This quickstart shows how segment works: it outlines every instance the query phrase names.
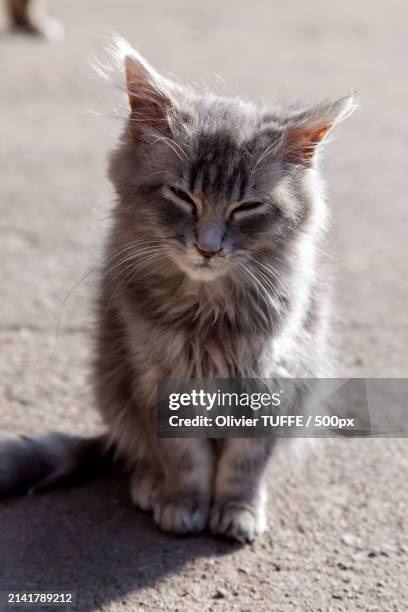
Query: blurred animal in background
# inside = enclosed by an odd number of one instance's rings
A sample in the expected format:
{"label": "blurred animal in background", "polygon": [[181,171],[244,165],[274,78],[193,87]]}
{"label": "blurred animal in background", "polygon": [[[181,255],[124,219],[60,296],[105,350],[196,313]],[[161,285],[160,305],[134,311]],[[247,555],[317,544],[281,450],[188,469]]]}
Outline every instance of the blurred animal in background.
{"label": "blurred animal in background", "polygon": [[19,31],[40,36],[53,41],[62,39],[64,34],[63,27],[58,21],[47,14],[46,5],[45,0],[6,0],[6,8],[12,27],[15,31]]}

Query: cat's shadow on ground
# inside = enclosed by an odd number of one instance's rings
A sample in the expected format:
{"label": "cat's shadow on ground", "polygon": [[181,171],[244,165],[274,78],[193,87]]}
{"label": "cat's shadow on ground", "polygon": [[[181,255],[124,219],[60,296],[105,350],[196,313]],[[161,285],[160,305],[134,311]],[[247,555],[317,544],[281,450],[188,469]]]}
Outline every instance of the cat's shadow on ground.
{"label": "cat's shadow on ground", "polygon": [[170,574],[181,572],[190,559],[229,554],[237,550],[239,545],[214,538],[208,534],[192,538],[176,538],[159,532],[153,523],[151,516],[133,508],[127,495],[125,482],[107,479],[78,487],[56,490],[30,497],[0,500],[0,589],[60,590],[69,589],[78,591],[78,610],[92,610],[113,601],[124,600],[129,593],[133,594],[144,587],[157,585],[161,579]]}

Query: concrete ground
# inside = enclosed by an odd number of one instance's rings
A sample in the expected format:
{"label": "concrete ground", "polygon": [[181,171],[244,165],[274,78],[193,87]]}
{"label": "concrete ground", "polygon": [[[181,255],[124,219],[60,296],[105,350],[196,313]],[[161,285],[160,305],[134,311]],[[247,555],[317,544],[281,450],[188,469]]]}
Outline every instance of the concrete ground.
{"label": "concrete ground", "polygon": [[[93,52],[100,53],[111,27],[125,36],[159,68],[190,81],[210,83],[220,90],[262,100],[323,97],[357,87],[361,92],[361,110],[338,130],[325,161],[333,217],[332,250],[338,273],[337,301],[342,375],[403,378],[408,373],[408,342],[407,205],[408,85],[406,75],[408,4],[403,0],[375,3],[366,0],[302,3],[289,0],[285,2],[209,0],[205,2],[129,0],[61,0],[49,5],[67,29],[64,42],[50,45],[33,38],[0,34],[0,253],[1,269],[0,332],[0,419],[2,432],[25,434],[52,429],[88,434],[98,428],[87,378],[92,324],[91,296],[96,274],[76,282],[99,258],[112,192],[105,176],[106,158],[120,125],[121,110],[113,110],[115,97],[108,85],[93,74],[87,61]],[[0,589],[77,589],[82,610],[152,610],[401,611],[407,609],[407,440],[350,440],[320,441],[304,461],[279,456],[271,468],[270,531],[254,544],[245,548],[206,536],[180,540],[158,533],[149,517],[131,508],[124,483],[108,480],[66,491],[61,490],[30,498],[5,500],[0,504]]]}

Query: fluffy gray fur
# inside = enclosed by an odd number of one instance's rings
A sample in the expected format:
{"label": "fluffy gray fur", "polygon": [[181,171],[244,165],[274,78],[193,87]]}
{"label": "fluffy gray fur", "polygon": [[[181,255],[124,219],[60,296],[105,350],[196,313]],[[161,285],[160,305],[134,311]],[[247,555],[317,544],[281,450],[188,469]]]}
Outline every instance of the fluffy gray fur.
{"label": "fluffy gray fur", "polygon": [[[266,439],[227,439],[216,445],[207,439],[158,439],[155,432],[156,383],[159,378],[300,377],[322,376],[328,361],[326,336],[329,315],[327,287],[321,283],[319,246],[326,226],[326,210],[317,165],[318,151],[330,128],[351,111],[353,103],[350,97],[310,108],[273,111],[234,99],[223,98],[187,89],[162,77],[125,43],[118,45],[125,67],[131,111],[118,147],[111,157],[110,176],[117,193],[100,290],[94,377],[97,406],[107,426],[107,439],[131,469],[131,496],[136,506],[153,512],[154,520],[163,530],[181,534],[201,531],[209,525],[213,532],[249,542],[265,528],[265,470],[273,447]],[[7,449],[8,464],[21,462],[21,453]]]}

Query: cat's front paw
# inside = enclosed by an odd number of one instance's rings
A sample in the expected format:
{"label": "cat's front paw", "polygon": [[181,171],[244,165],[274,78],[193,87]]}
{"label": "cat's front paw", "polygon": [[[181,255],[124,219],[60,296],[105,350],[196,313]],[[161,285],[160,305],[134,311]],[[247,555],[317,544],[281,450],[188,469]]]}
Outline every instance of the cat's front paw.
{"label": "cat's front paw", "polygon": [[227,502],[222,504],[215,504],[211,512],[210,525],[211,531],[217,535],[222,535],[237,540],[242,543],[252,542],[257,536],[264,532],[266,525],[266,518],[264,509],[261,505],[255,506],[237,504],[236,502]]}
{"label": "cat's front paw", "polygon": [[175,496],[173,493],[170,497],[164,496],[159,497],[154,503],[153,514],[154,521],[163,531],[180,535],[193,534],[197,534],[201,532],[207,527],[209,514],[209,500],[204,495],[185,495]]}

